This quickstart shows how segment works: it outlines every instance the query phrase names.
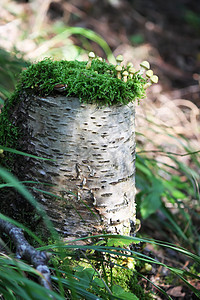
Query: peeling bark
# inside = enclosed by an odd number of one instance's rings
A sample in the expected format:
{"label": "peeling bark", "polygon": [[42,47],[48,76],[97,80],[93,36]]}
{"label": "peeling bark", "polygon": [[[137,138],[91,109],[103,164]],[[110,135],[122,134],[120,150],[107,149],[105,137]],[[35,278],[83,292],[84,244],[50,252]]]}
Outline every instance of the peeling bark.
{"label": "peeling bark", "polygon": [[45,252],[36,250],[27,242],[21,229],[4,220],[0,220],[0,231],[9,235],[12,240],[13,241],[16,248],[16,258],[19,259],[23,259],[27,261],[28,263],[32,264],[35,269],[42,275],[39,279],[41,285],[42,285],[46,288],[51,290],[51,284],[50,271],[47,265],[49,258],[47,254]]}
{"label": "peeling bark", "polygon": [[130,234],[130,222],[135,223],[135,167],[134,163],[135,157],[135,127],[134,123],[135,115],[134,104],[112,106],[100,108],[92,104],[83,104],[76,98],[67,98],[62,96],[42,98],[34,96],[28,96],[22,99],[20,106],[13,114],[12,118],[17,125],[23,118],[22,131],[22,138],[19,142],[19,150],[39,156],[56,160],[54,161],[41,161],[23,157],[15,162],[15,173],[19,176],[23,173],[22,180],[31,180],[41,182],[47,182],[55,186],[49,187],[44,185],[42,189],[61,197],[56,198],[41,192],[35,192],[36,198],[42,203],[50,218],[54,221],[55,227],[65,235],[77,237],[95,233],[100,233],[104,230],[111,233]]}

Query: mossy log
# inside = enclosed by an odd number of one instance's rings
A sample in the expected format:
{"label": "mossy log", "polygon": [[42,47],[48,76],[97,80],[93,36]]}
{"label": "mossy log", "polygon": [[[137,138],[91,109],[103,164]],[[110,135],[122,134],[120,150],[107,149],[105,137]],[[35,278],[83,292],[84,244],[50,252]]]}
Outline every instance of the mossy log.
{"label": "mossy log", "polygon": [[[68,98],[60,95],[44,97],[23,94],[20,104],[12,111],[11,116],[12,122],[22,130],[18,143],[18,150],[50,159],[45,161],[22,156],[17,158],[14,163],[14,173],[22,180],[37,181],[39,189],[45,192],[33,190],[35,198],[42,203],[49,216],[54,223],[56,228],[66,236],[78,237],[94,233],[100,233],[104,231],[113,233],[130,234],[130,223],[135,224],[135,167],[134,163],[135,157],[135,141],[134,128],[135,108],[133,102],[126,105],[116,105],[100,108],[93,104],[84,104],[77,98]],[[40,185],[41,181],[51,185]]]}

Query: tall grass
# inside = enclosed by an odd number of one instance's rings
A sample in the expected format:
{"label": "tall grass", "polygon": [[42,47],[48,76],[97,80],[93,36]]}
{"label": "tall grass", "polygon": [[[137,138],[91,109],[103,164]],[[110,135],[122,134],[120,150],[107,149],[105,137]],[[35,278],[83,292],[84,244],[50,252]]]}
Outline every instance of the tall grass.
{"label": "tall grass", "polygon": [[[136,184],[138,191],[137,197],[138,205],[138,209],[142,218],[148,221],[155,220],[156,224],[161,224],[160,231],[162,227],[166,232],[170,231],[174,234],[165,238],[168,240],[173,237],[173,241],[180,245],[184,245],[189,249],[200,255],[200,236],[198,226],[200,223],[199,206],[200,202],[199,187],[200,176],[199,171],[200,166],[199,155],[200,150],[196,150],[191,147],[189,140],[180,135],[175,141],[183,147],[182,154],[175,152],[167,151],[157,143],[152,142],[152,149],[158,149],[150,151],[139,150],[137,154],[136,167]],[[180,158],[189,157],[190,165],[184,163]],[[174,139],[176,138],[170,135],[170,138]],[[163,158],[167,158],[167,163]]]}

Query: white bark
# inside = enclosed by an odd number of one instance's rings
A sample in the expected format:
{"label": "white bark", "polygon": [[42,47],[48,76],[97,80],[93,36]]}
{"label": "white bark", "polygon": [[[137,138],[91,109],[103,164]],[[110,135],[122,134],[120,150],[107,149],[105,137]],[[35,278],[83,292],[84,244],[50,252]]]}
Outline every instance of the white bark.
{"label": "white bark", "polygon": [[[48,214],[55,223],[57,228],[61,230],[65,235],[80,236],[100,232],[104,229],[111,233],[130,234],[130,221],[135,222],[135,168],[134,164],[135,156],[135,127],[134,123],[135,115],[134,104],[121,105],[99,108],[95,105],[80,103],[79,99],[59,96],[43,98],[35,97],[31,102],[27,116],[27,123],[32,137],[30,142],[35,149],[34,155],[55,159],[57,161],[38,161],[34,166],[30,167],[29,175],[32,180],[38,180],[42,182],[49,182],[56,186],[50,187],[42,187],[46,190],[64,198],[57,199],[43,193],[38,194],[39,200],[43,203]],[[91,213],[91,209],[95,215]]]}

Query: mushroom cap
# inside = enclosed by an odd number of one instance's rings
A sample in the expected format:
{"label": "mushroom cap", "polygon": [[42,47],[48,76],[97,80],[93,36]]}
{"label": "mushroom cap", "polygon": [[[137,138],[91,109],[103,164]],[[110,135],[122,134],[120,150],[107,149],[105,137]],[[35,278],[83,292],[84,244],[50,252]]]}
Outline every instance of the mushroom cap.
{"label": "mushroom cap", "polygon": [[123,56],[122,55],[118,55],[116,58],[117,63],[118,62],[122,62],[123,60]]}
{"label": "mushroom cap", "polygon": [[95,58],[95,53],[93,52],[89,52],[88,57],[91,58]]}
{"label": "mushroom cap", "polygon": [[136,71],[137,70],[133,67],[130,67],[129,69],[129,73],[134,74]]}
{"label": "mushroom cap", "polygon": [[127,64],[127,68],[128,67],[132,68],[133,66],[132,62],[128,62]]}
{"label": "mushroom cap", "polygon": [[154,75],[150,77],[151,82],[153,83],[157,83],[158,81],[158,76],[156,75]]}
{"label": "mushroom cap", "polygon": [[128,76],[129,74],[126,70],[121,74],[124,76]]}
{"label": "mushroom cap", "polygon": [[122,71],[122,66],[118,65],[119,66],[116,66],[115,70],[118,71]]}
{"label": "mushroom cap", "polygon": [[140,64],[140,66],[146,69],[149,69],[150,67],[150,65],[148,61],[142,61]]}
{"label": "mushroom cap", "polygon": [[151,70],[147,70],[146,72],[146,76],[149,78],[153,76],[153,71]]}

